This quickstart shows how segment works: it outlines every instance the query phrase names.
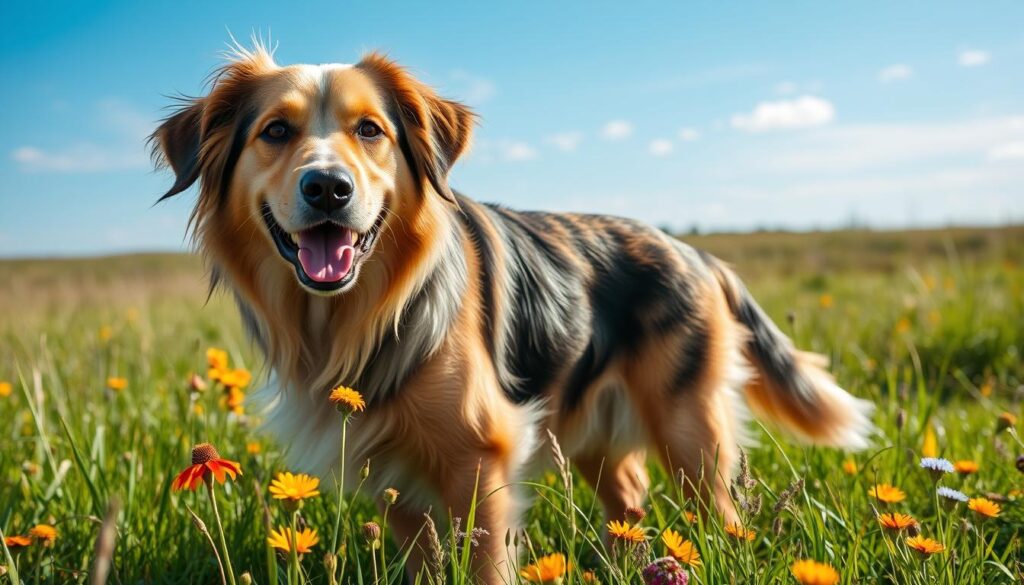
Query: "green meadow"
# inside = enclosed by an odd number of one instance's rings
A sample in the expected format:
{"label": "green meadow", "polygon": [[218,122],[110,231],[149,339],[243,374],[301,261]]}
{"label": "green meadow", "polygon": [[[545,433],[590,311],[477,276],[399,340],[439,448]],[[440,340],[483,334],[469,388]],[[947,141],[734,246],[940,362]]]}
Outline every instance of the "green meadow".
{"label": "green meadow", "polygon": [[[551,452],[552,470],[526,483],[536,497],[520,534],[506,536],[523,554],[524,577],[551,583],[638,583],[649,561],[669,555],[663,537],[669,529],[691,544],[682,561],[691,583],[997,584],[1024,581],[1024,463],[1019,418],[1024,416],[1024,227],[1009,228],[730,234],[684,237],[733,264],[764,308],[799,346],[828,355],[839,384],[876,404],[878,433],[870,450],[854,453],[803,446],[770,428],[751,423],[756,443],[747,448],[748,472],[734,489],[748,539],[683,499],[675,475],[655,469],[644,518],[630,518],[643,542],[605,541],[605,519],[583,479],[560,471]],[[259,433],[259,415],[237,402],[267,377],[259,354],[246,338],[229,295],[208,293],[200,259],[189,255],[133,255],[94,259],[0,261],[0,484],[0,528],[6,541],[0,553],[0,583],[357,583],[401,583],[407,547],[391,541],[385,525],[377,548],[368,522],[384,525],[379,494],[364,491],[340,501],[329,480],[294,515],[267,490],[276,473],[288,470],[282,447]],[[475,527],[472,517],[440,525],[419,583],[473,583],[469,568]],[[190,463],[192,445],[211,442],[223,458],[240,463],[242,475],[213,485],[217,514],[206,489],[174,491],[171,483]],[[268,532],[293,523],[316,531],[320,540],[297,560],[268,546]],[[225,349],[231,369],[252,372],[253,380],[230,390],[210,377],[207,349]],[[895,512],[912,516],[914,525],[898,530],[883,527],[879,515]],[[922,469],[921,457],[940,457],[958,464],[952,473]],[[962,492],[971,504],[937,495],[938,485]],[[794,564],[805,559],[831,566],[839,581],[825,568]],[[338,543],[331,547],[338,512],[341,518]],[[363,462],[347,462],[347,473],[359,473]],[[233,574],[221,576],[229,558]]]}

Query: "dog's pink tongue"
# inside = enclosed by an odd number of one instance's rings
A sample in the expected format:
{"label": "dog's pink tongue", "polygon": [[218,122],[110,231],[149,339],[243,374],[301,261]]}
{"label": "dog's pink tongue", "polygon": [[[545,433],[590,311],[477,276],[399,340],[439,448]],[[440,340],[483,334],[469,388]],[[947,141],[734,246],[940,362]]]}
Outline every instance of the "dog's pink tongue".
{"label": "dog's pink tongue", "polygon": [[337,282],[346,276],[352,267],[354,254],[354,233],[349,229],[329,224],[300,232],[298,257],[304,271],[314,282]]}

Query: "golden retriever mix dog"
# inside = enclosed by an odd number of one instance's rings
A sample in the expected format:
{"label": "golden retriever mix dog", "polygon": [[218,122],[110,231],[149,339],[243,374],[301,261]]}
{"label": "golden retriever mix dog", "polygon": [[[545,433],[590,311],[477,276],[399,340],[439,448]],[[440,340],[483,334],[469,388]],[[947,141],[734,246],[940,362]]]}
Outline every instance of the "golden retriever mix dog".
{"label": "golden retriever mix dog", "polygon": [[[717,260],[635,220],[595,215],[522,212],[477,202],[451,190],[447,173],[469,146],[476,117],[466,106],[440,97],[399,65],[376,53],[353,65],[277,65],[267,49],[240,50],[213,76],[207,96],[186,100],[152,135],[156,157],[177,175],[165,199],[200,183],[191,226],[211,269],[212,280],[232,290],[247,327],[272,367],[266,423],[288,449],[295,467],[328,476],[339,455],[341,418],[326,400],[330,389],[342,383],[362,391],[369,405],[348,428],[347,461],[372,460],[375,487],[396,487],[403,495],[388,517],[397,543],[414,546],[428,509],[446,526],[448,517],[464,517],[477,494],[476,524],[489,532],[476,548],[475,567],[481,582],[502,582],[515,572],[514,551],[506,550],[506,534],[517,527],[527,499],[517,484],[550,456],[540,447],[548,429],[598,493],[608,517],[621,519],[626,508],[644,503],[647,451],[685,478],[685,490],[730,521],[737,517],[727,488],[747,419],[741,395],[754,412],[813,443],[846,448],[863,448],[871,431],[870,405],[837,387],[817,355],[799,352],[758,306],[733,272]],[[409,571],[423,561],[414,554]]]}

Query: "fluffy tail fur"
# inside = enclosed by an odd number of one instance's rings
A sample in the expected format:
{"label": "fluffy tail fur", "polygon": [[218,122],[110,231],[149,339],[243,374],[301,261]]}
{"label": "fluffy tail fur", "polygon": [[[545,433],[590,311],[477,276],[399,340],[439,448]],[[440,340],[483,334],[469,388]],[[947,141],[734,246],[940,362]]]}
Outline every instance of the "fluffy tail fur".
{"label": "fluffy tail fur", "polygon": [[853,449],[865,449],[874,430],[870,417],[875,405],[865,400],[857,399],[838,386],[831,375],[825,369],[828,360],[822,355],[797,350],[790,339],[777,327],[757,304],[736,274],[715,258],[705,255],[705,260],[714,273],[726,296],[730,309],[737,321],[750,331],[744,350],[745,357],[754,368],[755,374],[745,388],[747,401],[756,415],[780,425],[801,439],[820,445]]}

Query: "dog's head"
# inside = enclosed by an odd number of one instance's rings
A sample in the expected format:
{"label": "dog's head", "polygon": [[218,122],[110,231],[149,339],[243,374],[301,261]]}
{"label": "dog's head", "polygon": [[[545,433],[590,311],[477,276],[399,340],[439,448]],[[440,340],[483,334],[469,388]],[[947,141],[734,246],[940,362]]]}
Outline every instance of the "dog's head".
{"label": "dog's head", "polygon": [[241,51],[214,75],[208,95],[187,101],[152,134],[154,151],[176,174],[176,182],[163,198],[178,194],[199,180],[200,192],[192,220],[199,239],[218,264],[240,273],[291,272],[304,290],[323,295],[339,294],[354,287],[364,263],[375,251],[382,231],[392,217],[409,218],[431,197],[455,202],[446,177],[451,166],[467,148],[475,116],[464,106],[441,98],[399,66],[378,54],[371,54],[355,65],[277,65],[266,50]]}

